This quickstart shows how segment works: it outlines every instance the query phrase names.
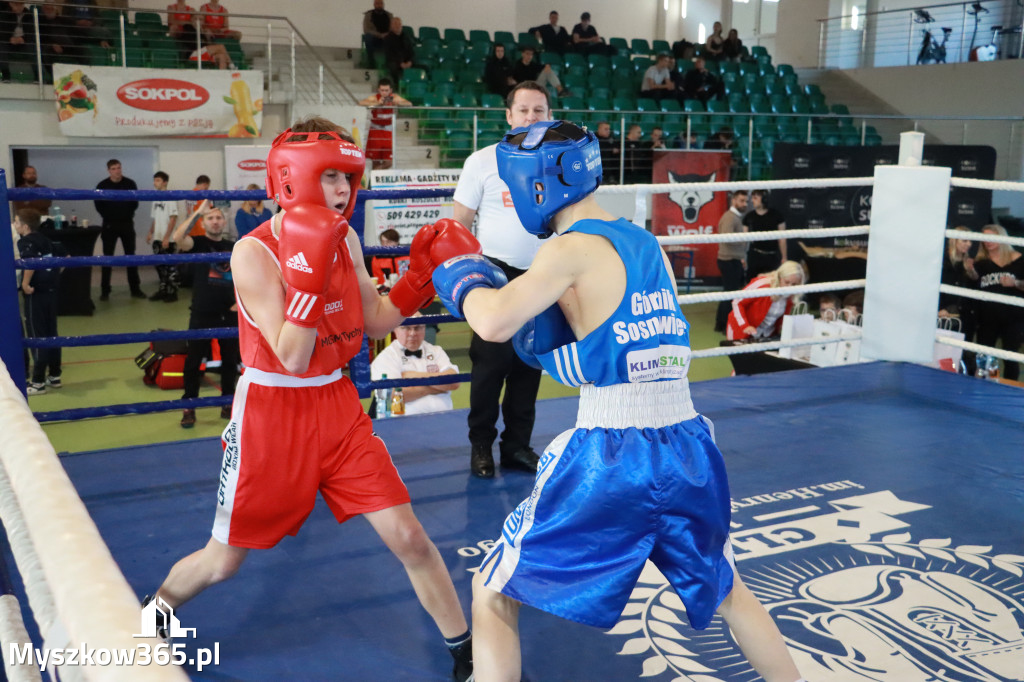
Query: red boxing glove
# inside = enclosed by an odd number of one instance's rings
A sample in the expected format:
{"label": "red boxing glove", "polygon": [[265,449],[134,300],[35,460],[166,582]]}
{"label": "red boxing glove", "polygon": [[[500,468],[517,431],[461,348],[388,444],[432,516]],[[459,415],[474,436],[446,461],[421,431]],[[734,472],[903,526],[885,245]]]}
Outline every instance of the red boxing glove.
{"label": "red boxing glove", "polygon": [[410,258],[409,269],[389,292],[389,298],[404,316],[408,317],[427,305],[433,300],[435,293],[431,277],[435,267],[453,256],[481,252],[481,246],[474,236],[466,228],[453,219],[443,219],[432,225],[424,225],[417,233],[410,247]]}
{"label": "red boxing glove", "polygon": [[348,223],[342,215],[327,207],[310,204],[299,204],[287,210],[282,220],[279,238],[279,255],[283,277],[287,286],[285,301],[285,317],[287,321],[301,327],[313,328],[317,326],[323,315],[325,303],[324,299],[338,255],[338,244],[348,231]]}

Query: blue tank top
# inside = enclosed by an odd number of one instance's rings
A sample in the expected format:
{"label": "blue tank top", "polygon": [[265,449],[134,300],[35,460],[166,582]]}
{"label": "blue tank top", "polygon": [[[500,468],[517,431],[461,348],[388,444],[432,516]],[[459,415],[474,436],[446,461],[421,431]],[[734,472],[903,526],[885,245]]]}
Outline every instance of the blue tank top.
{"label": "blue tank top", "polygon": [[582,340],[577,341],[557,303],[535,319],[534,346],[541,365],[560,383],[573,386],[589,383],[598,386],[682,379],[686,378],[691,353],[688,332],[688,324],[679,307],[675,284],[665,267],[660,246],[653,235],[623,219],[615,221],[585,220],[577,222],[566,231],[597,235],[609,239],[623,262],[626,273],[626,288],[622,301],[609,318]]}

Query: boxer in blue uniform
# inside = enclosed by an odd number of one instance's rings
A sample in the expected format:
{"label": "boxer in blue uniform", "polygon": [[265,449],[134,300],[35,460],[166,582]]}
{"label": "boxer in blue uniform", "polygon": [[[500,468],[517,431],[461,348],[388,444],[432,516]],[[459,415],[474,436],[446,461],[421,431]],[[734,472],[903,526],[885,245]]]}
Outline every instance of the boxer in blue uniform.
{"label": "boxer in blue uniform", "polygon": [[716,611],[724,617],[752,666],[768,681],[792,682],[800,677],[773,620],[736,574],[729,543],[730,495],[722,455],[714,443],[712,424],[693,410],[686,377],[690,358],[688,324],[680,309],[669,262],[653,235],[602,210],[592,195],[602,181],[599,146],[596,136],[562,120],[510,131],[497,148],[499,175],[508,186],[519,218],[529,232],[548,239],[526,274],[507,284],[501,270],[478,254],[453,257],[433,271],[434,286],[451,313],[465,318],[476,333],[490,342],[512,339],[521,357],[565,384],[582,387],[576,427],[561,434],[544,450],[533,492],[505,521],[501,536],[475,576],[473,609],[475,681],[520,680],[518,609],[522,602],[577,622],[605,628],[615,624],[648,558],[665,574],[684,603],[692,626],[705,629]]}

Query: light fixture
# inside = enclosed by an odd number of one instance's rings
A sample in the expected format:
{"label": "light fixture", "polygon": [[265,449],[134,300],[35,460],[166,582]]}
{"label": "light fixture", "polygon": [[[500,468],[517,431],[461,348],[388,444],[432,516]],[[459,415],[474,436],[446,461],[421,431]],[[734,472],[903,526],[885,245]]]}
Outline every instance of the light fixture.
{"label": "light fixture", "polygon": [[698,30],[698,44],[704,44],[706,41],[706,26],[700,22]]}
{"label": "light fixture", "polygon": [[681,13],[680,15],[682,19],[687,18],[687,0],[681,0]]}
{"label": "light fixture", "polygon": [[855,6],[853,6],[851,14],[851,30],[859,30],[859,9]]}

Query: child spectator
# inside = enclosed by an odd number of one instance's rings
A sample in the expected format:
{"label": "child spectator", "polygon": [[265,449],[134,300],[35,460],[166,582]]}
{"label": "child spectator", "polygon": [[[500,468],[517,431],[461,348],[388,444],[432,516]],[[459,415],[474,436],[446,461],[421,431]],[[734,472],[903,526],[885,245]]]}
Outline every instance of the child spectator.
{"label": "child spectator", "polygon": [[[152,243],[153,254],[174,253],[176,249],[171,237],[178,219],[178,211],[177,202],[173,200],[158,200],[151,203],[151,226],[146,238],[147,243]],[[159,280],[159,290],[149,297],[151,301],[159,301],[172,302],[177,301],[177,268],[172,265],[157,265],[156,269]],[[162,171],[157,171],[153,178],[153,187],[159,191],[166,191],[170,175]]]}
{"label": "child spectator", "polygon": [[[33,338],[57,336],[57,295],[59,280],[59,268],[24,270],[20,287],[24,296],[24,306],[27,337]],[[45,258],[66,255],[62,247],[50,241],[40,232],[41,214],[33,209],[21,209],[16,212],[14,226],[20,237],[17,246],[21,258]],[[27,388],[28,396],[46,393],[47,387],[56,389],[61,387],[61,348],[33,348],[32,355],[33,364],[31,380]]]}

